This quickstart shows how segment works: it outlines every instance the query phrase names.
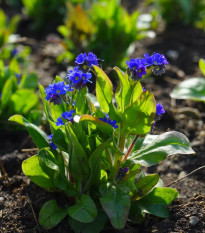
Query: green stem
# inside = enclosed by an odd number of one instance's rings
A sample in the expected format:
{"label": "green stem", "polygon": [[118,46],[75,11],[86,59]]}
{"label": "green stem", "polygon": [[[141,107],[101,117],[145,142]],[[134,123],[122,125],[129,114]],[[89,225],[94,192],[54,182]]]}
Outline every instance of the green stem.
{"label": "green stem", "polygon": [[110,164],[112,167],[112,163],[113,163],[111,155],[107,147],[105,150],[107,154]]}

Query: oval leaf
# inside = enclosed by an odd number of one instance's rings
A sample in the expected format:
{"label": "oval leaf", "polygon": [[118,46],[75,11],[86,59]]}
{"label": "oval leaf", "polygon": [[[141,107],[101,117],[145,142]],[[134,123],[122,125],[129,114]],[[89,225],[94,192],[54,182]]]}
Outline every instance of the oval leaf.
{"label": "oval leaf", "polygon": [[55,186],[53,183],[53,181],[52,176],[50,176],[46,173],[44,171],[37,155],[35,155],[23,161],[22,165],[22,169],[25,175],[29,177],[34,183],[43,188],[55,188]]}
{"label": "oval leaf", "polygon": [[50,200],[45,203],[41,209],[39,215],[39,222],[41,226],[48,230],[58,225],[67,215],[66,209],[65,209],[58,207],[58,206],[55,200]]}
{"label": "oval leaf", "polygon": [[135,162],[139,163],[144,166],[148,166],[148,167],[156,164],[160,161],[165,159],[168,156],[176,154],[193,154],[195,153],[190,146],[190,143],[188,139],[185,135],[181,133],[176,131],[171,131],[173,132],[167,132],[158,136],[154,135],[154,139],[151,143],[147,143],[145,138],[145,144],[142,144],[142,147],[137,151],[132,153],[131,157]]}
{"label": "oval leaf", "polygon": [[94,202],[90,197],[91,196],[86,195],[82,195],[82,196],[79,202],[76,204],[72,206],[67,209],[67,214],[68,212],[69,216],[78,221],[82,223],[89,223],[94,221],[97,215],[97,210],[96,206]]}
{"label": "oval leaf", "polygon": [[102,69],[97,66],[93,65],[94,69],[96,73],[97,78],[96,81],[96,93],[97,99],[101,107],[102,111],[106,112],[107,114],[109,111],[109,105],[112,101],[113,91],[113,87],[112,83],[106,74]]}
{"label": "oval leaf", "polygon": [[136,203],[143,213],[144,212],[149,213],[156,216],[160,217],[165,218],[169,217],[169,211],[168,206],[171,202],[177,198],[178,194],[178,193],[175,189],[162,187],[156,187],[149,193],[144,197],[138,201]]}
{"label": "oval leaf", "polygon": [[123,228],[125,225],[127,220],[131,202],[129,193],[126,193],[124,192],[120,189],[116,187],[112,187],[106,194],[104,197],[100,198],[101,205],[108,216],[112,225],[116,228],[119,229]]}
{"label": "oval leaf", "polygon": [[171,93],[170,95],[172,98],[179,99],[188,99],[196,101],[205,101],[205,78],[195,77],[197,78],[192,78],[184,81],[182,82],[176,87],[174,89]]}

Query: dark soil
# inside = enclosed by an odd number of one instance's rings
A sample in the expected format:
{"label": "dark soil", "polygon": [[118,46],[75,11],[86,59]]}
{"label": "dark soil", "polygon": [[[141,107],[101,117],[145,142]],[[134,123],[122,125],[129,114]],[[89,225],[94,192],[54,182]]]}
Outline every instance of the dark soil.
{"label": "dark soil", "polygon": [[[205,164],[205,104],[190,101],[172,100],[169,96],[176,84],[188,78],[202,75],[199,70],[198,65],[199,58],[205,58],[205,33],[197,29],[186,27],[175,27],[161,33],[154,39],[145,39],[136,43],[136,48],[133,57],[140,57],[146,52],[150,53],[157,52],[165,53],[170,63],[167,68],[167,72],[162,76],[149,79],[144,81],[144,87],[153,91],[157,102],[162,104],[167,112],[158,123],[154,133],[159,134],[171,130],[176,130],[185,134],[190,140],[196,155],[179,155],[173,156],[162,162],[157,166],[152,167],[148,169],[149,173],[159,173],[165,185],[187,174]],[[4,130],[1,130],[0,137],[0,157],[6,172],[8,173],[9,183],[5,177],[3,170],[0,170],[0,232],[5,233],[38,233],[48,232],[57,233],[72,232],[66,219],[60,224],[52,230],[48,231],[43,230],[38,224],[37,220],[40,209],[45,201],[52,199],[60,200],[63,198],[57,193],[50,193],[38,187],[27,179],[23,174],[21,170],[21,165],[22,161],[35,153],[35,150],[26,152],[22,149],[36,148],[26,132],[18,131],[13,132]],[[128,233],[143,233],[148,232],[169,233],[173,232],[186,233],[200,233],[205,232],[205,169],[202,169],[182,180],[169,186],[176,188],[180,194],[178,199],[171,204],[170,208],[171,216],[167,219],[162,219],[148,215],[145,222],[140,225],[133,225],[127,224],[125,229],[119,231],[109,230],[105,232]],[[66,71],[63,65],[57,66],[55,62],[56,54],[62,50],[58,45],[49,44],[44,41],[40,41],[32,40],[34,66],[29,68],[37,70],[41,83],[46,86],[55,75]],[[196,216],[199,220],[197,224],[193,226],[190,223],[190,216]],[[171,49],[178,53],[178,57],[168,56]]]}

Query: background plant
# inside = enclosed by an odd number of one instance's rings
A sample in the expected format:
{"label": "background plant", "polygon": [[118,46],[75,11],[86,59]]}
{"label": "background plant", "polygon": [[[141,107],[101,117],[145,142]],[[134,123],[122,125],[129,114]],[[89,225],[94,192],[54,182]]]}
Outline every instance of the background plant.
{"label": "background plant", "polygon": [[[203,77],[193,77],[195,78],[188,79],[182,82],[174,88],[170,95],[172,98],[179,99],[185,99],[197,101],[201,101],[205,102],[205,78]],[[199,66],[204,76],[205,76],[205,61],[204,59],[200,59],[199,62]]]}
{"label": "background plant", "polygon": [[148,0],[147,3],[154,3],[155,6],[159,13],[169,26],[170,25],[176,25],[180,24],[196,26],[205,30],[205,2],[202,0],[158,0],[154,1],[152,0]]}
{"label": "background plant", "polygon": [[35,124],[40,124],[40,120],[41,112],[39,108],[39,99],[35,91],[37,86],[38,78],[36,74],[28,72],[25,62],[24,67],[21,67],[18,62],[17,58],[14,57],[7,66],[3,59],[0,60],[0,101],[0,117],[1,121],[7,121],[9,117],[15,113],[19,113],[26,117],[32,122],[37,123]]}
{"label": "background plant", "polygon": [[[168,205],[178,196],[177,191],[171,188],[162,187],[163,183],[157,174],[146,174],[142,169],[156,164],[170,155],[180,153],[187,154],[194,153],[187,138],[179,132],[168,132],[161,135],[150,135],[149,132],[153,130],[155,123],[165,111],[161,104],[157,104],[151,91],[144,89],[139,81],[149,68],[157,75],[163,73],[168,62],[163,55],[156,53],[150,56],[146,53],[144,58],[130,60],[125,63],[128,65],[126,74],[117,67],[113,68],[119,76],[119,84],[114,94],[112,83],[107,75],[100,67],[101,61],[92,53],[87,54],[81,54],[76,58],[74,70],[70,70],[65,81],[56,76],[55,82],[45,89],[40,84],[39,87],[47,119],[50,124],[52,134],[48,137],[43,131],[18,114],[9,119],[25,126],[39,149],[38,154],[31,157],[24,161],[22,165],[23,172],[37,185],[50,191],[59,191],[65,193],[65,206],[60,208],[55,200],[50,200],[43,205],[39,215],[39,222],[46,229],[52,228],[68,216],[68,222],[75,232],[95,233],[101,232],[109,220],[114,228],[120,229],[125,226],[127,219],[136,223],[142,222],[147,213],[162,217],[169,217]],[[92,82],[92,76],[96,77],[96,97],[88,92],[86,86],[88,82]]]}
{"label": "background plant", "polygon": [[136,24],[139,13],[137,10],[130,15],[120,4],[120,1],[116,0],[104,0],[102,1],[96,1],[88,6],[84,7],[86,5],[80,5],[74,6],[68,3],[68,15],[64,26],[59,26],[58,31],[64,36],[63,44],[67,51],[58,58],[59,61],[65,58],[71,60],[75,57],[78,50],[91,50],[98,54],[105,61],[104,64],[106,66],[110,65],[111,66],[117,65],[121,67],[125,66],[125,62],[127,58],[127,51],[131,43],[142,38],[142,36],[137,29]]}
{"label": "background plant", "polygon": [[41,32],[47,28],[51,25],[52,25],[52,27],[62,24],[65,16],[66,14],[66,2],[75,2],[73,3],[84,2],[81,0],[69,0],[71,1],[65,0],[22,0],[22,1],[24,8],[24,13],[26,14],[33,19],[33,29],[37,31]]}

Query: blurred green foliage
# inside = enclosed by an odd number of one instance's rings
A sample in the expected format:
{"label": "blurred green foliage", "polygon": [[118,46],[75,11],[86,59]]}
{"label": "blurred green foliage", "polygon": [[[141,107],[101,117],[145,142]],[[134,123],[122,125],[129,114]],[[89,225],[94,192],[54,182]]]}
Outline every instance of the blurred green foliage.
{"label": "blurred green foliage", "polygon": [[51,27],[55,27],[58,25],[62,24],[67,11],[66,6],[66,2],[70,2],[79,3],[84,2],[84,0],[22,0],[22,2],[25,8],[24,11],[27,15],[33,19],[33,29],[37,31],[41,32],[47,28]]}
{"label": "blurred green foliage", "polygon": [[35,92],[38,82],[38,78],[36,74],[32,72],[28,72],[26,62],[22,67],[18,62],[17,58],[14,57],[8,65],[1,59],[0,62],[0,121],[7,121],[9,117],[13,114],[18,113],[28,117],[32,122],[39,125],[40,123],[41,111],[39,108],[39,99]]}
{"label": "blurred green foliage", "polygon": [[205,0],[147,0],[147,4],[155,3],[156,9],[157,9],[162,17],[166,22],[168,25],[173,24],[180,24],[196,26],[205,30]]}
{"label": "blurred green foliage", "polygon": [[6,15],[2,9],[0,9],[0,48],[5,44],[9,42],[9,38],[12,34],[16,33],[17,25],[20,19],[21,18],[17,15],[16,15],[9,21]]}
{"label": "blurred green foliage", "polygon": [[59,26],[58,30],[64,38],[62,44],[67,51],[59,56],[57,60],[59,62],[66,58],[70,61],[74,59],[74,58],[79,52],[84,50],[85,52],[92,51],[105,61],[104,64],[106,67],[109,63],[110,66],[116,65],[122,67],[124,66],[124,62],[127,58],[127,51],[131,43],[142,38],[142,34],[137,30],[136,23],[140,12],[136,11],[130,15],[120,4],[118,0],[102,0],[100,1],[94,1],[91,5],[87,4],[85,9],[84,5],[77,5],[75,6],[70,3],[67,4],[68,14],[64,25]]}

